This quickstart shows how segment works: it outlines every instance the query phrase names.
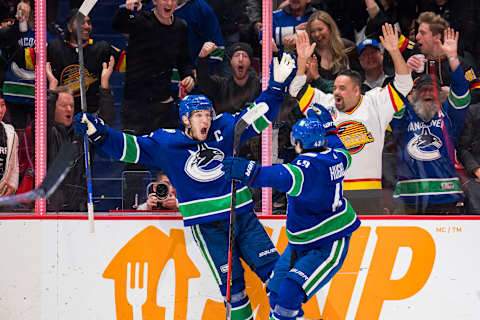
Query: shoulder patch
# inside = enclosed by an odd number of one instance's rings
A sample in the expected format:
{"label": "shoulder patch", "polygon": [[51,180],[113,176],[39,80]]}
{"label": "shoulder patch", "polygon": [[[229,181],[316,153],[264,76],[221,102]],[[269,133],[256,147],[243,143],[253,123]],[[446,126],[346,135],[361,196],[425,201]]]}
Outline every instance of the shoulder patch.
{"label": "shoulder patch", "polygon": [[469,70],[465,72],[465,78],[470,82],[471,82],[476,79],[477,79],[477,78],[473,69],[474,68],[470,68]]}

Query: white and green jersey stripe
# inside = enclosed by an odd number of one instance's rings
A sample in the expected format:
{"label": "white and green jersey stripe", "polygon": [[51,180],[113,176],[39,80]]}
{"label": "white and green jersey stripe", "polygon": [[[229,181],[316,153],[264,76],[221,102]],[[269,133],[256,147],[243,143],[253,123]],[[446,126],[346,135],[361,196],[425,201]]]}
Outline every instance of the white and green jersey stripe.
{"label": "white and green jersey stripe", "polygon": [[122,161],[132,163],[136,163],[139,161],[140,151],[139,146],[137,141],[137,137],[129,134],[122,133],[123,137],[123,148],[122,155],[120,159]]}
{"label": "white and green jersey stripe", "polygon": [[448,97],[450,103],[453,107],[457,109],[461,109],[466,108],[470,104],[471,98],[470,91],[465,92],[463,95],[457,95],[451,90]]}
{"label": "white and green jersey stripe", "polygon": [[[266,115],[262,115],[261,117],[253,121],[252,126],[253,130],[257,133],[259,133],[268,127],[271,123],[271,122],[267,116]],[[246,110],[252,109],[254,106],[255,108],[255,103],[246,108],[248,109]]]}
{"label": "white and green jersey stripe", "polygon": [[441,179],[443,178],[433,179],[419,179],[407,180],[399,181],[396,186],[393,196],[394,198],[405,197],[414,197],[430,195],[431,196],[435,195],[450,194],[463,194],[459,178],[455,177],[453,178],[449,178]]}
{"label": "white and green jersey stripe", "polygon": [[[218,197],[206,198],[180,203],[179,204],[179,209],[182,214],[184,221],[201,218],[222,213],[228,213],[231,209],[231,193]],[[248,188],[245,186],[238,190],[237,189],[236,202],[236,208],[238,209],[253,203],[251,194]]]}
{"label": "white and green jersey stripe", "polygon": [[346,230],[348,230],[358,219],[353,209],[346,199],[346,205],[344,205],[342,210],[335,214],[330,216],[326,219],[306,229],[294,232],[288,229],[288,225],[286,232],[290,243],[294,245],[307,245],[324,239],[332,235],[341,233]]}
{"label": "white and green jersey stripe", "polygon": [[291,175],[293,179],[293,182],[291,188],[287,192],[287,194],[294,197],[299,195],[301,193],[303,185],[304,179],[303,173],[301,169],[291,164],[290,164],[283,165]]}

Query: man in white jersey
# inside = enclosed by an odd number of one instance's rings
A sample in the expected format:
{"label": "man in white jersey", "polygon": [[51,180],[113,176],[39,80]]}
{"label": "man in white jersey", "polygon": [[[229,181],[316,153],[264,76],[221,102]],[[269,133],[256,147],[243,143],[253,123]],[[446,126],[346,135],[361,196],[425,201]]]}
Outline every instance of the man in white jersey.
{"label": "man in white jersey", "polygon": [[310,44],[307,35],[299,35],[297,42],[298,64],[297,74],[290,87],[290,95],[298,98],[301,112],[306,112],[309,106],[317,103],[326,107],[330,112],[337,128],[339,136],[352,157],[352,165],[345,178],[344,183],[345,195],[349,200],[357,213],[362,214],[383,213],[381,176],[382,172],[382,152],[386,130],[395,113],[405,107],[400,95],[406,96],[414,86],[409,69],[398,47],[398,32],[389,24],[385,24],[382,28],[383,35],[380,39],[383,46],[389,53],[393,59],[395,70],[395,77],[393,82],[382,88],[375,88],[362,95],[361,90],[362,78],[357,72],[349,70],[339,73],[335,80],[333,94],[328,94],[308,86],[304,86],[306,81],[305,68],[306,61],[314,51],[315,44]]}

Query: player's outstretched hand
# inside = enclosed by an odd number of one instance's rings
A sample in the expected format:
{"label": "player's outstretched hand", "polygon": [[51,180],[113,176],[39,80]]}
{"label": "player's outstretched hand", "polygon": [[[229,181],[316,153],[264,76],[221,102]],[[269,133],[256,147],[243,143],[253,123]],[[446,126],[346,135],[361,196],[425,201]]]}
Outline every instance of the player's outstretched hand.
{"label": "player's outstretched hand", "polygon": [[333,121],[332,117],[330,113],[323,105],[316,103],[315,103],[311,106],[310,106],[306,113],[307,118],[312,118],[317,119],[322,122],[326,134],[327,134],[332,131],[336,131],[337,129]]}
{"label": "player's outstretched hand", "polygon": [[74,117],[74,128],[75,132],[79,135],[86,136],[92,141],[98,143],[106,137],[108,131],[108,127],[103,120],[88,113],[77,113]]}
{"label": "player's outstretched hand", "polygon": [[258,173],[260,166],[256,162],[248,160],[238,157],[228,157],[223,160],[223,165],[222,169],[225,173],[225,177],[228,181],[234,179],[242,182],[246,185],[250,185],[253,181]]}
{"label": "player's outstretched hand", "polygon": [[290,53],[284,52],[282,55],[280,62],[279,63],[278,57],[274,57],[272,61],[270,75],[269,88],[285,92],[285,87],[286,89],[295,75],[296,63],[294,56]]}

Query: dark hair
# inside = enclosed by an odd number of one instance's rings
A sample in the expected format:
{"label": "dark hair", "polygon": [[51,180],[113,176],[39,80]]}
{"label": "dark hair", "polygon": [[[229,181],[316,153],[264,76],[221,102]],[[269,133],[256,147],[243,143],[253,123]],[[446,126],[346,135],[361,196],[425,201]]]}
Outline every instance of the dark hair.
{"label": "dark hair", "polygon": [[65,20],[64,37],[65,40],[70,40],[71,34],[70,29],[69,31],[69,26],[72,27],[73,25],[74,20],[77,16],[79,11],[78,8],[72,8],[68,13]]}
{"label": "dark hair", "polygon": [[348,69],[347,69],[338,73],[337,77],[342,76],[342,75],[345,76],[349,77],[354,83],[356,86],[361,87],[362,83],[362,77],[360,73],[356,71]]}
{"label": "dark hair", "polygon": [[74,18],[76,18],[78,14],[79,10],[78,8],[72,8],[67,14],[65,21],[65,26],[66,26],[73,23]]}
{"label": "dark hair", "polygon": [[156,180],[158,180],[163,176],[167,177],[168,178],[167,174],[163,171],[164,170],[159,169],[156,174]]}

